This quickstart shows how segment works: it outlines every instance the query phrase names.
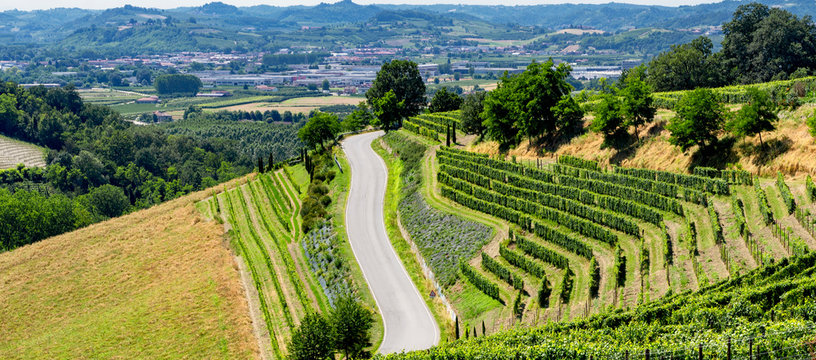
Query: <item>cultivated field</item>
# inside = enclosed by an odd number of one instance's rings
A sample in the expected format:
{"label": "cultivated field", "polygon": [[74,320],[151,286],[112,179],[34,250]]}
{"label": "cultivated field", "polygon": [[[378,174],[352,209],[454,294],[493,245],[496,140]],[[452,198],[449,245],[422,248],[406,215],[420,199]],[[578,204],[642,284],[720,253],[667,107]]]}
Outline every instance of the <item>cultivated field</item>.
{"label": "cultivated field", "polygon": [[212,193],[208,190],[192,194],[154,207],[32,244],[0,255],[0,329],[0,359],[104,358],[258,358],[259,352],[248,314],[247,300],[234,257],[223,237],[223,224],[202,219],[194,204]]}
{"label": "cultivated field", "polygon": [[280,102],[259,101],[243,104],[213,108],[207,108],[211,111],[219,111],[223,110],[234,111],[260,111],[262,112],[276,110],[281,113],[288,111],[295,113],[302,113],[307,114],[313,110],[317,109],[324,106],[337,105],[356,105],[366,99],[359,97],[335,96],[321,96],[317,97],[303,97],[290,99]]}
{"label": "cultivated field", "polygon": [[0,135],[0,170],[5,169],[14,168],[19,164],[23,164],[28,167],[45,167],[45,153],[46,149],[33,144],[28,143],[13,139]]}

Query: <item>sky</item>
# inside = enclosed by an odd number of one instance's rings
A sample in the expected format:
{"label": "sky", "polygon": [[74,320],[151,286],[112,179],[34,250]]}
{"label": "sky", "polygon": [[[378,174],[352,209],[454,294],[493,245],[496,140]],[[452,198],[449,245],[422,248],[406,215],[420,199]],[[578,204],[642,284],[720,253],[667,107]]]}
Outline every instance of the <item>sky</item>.
{"label": "sky", "polygon": [[[185,6],[199,6],[216,0],[27,0],[23,1],[17,0],[0,0],[0,11],[15,9],[24,10],[47,9],[58,7],[74,7],[90,9],[104,9],[122,6],[126,4],[142,7],[161,8],[165,9]],[[434,4],[441,3],[479,5],[522,5],[568,3],[605,3],[612,2],[612,0],[505,0],[501,1],[491,0],[353,0],[357,3],[362,4]],[[278,6],[305,5],[316,5],[321,2],[333,2],[337,0],[221,0],[222,2],[238,6],[248,6],[262,4]],[[716,2],[711,0],[616,0],[616,2],[650,5],[674,6]]]}

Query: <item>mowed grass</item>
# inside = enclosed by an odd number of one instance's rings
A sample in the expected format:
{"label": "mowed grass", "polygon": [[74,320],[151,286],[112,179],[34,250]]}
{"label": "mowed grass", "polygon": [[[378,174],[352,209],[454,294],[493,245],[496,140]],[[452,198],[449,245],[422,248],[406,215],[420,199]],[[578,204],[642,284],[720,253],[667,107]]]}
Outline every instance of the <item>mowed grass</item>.
{"label": "mowed grass", "polygon": [[259,357],[257,342],[253,335],[246,299],[235,262],[223,236],[223,226],[213,221],[203,221],[195,207],[196,202],[208,196],[208,191],[202,191],[144,210],[33,244],[0,255],[0,359],[100,358],[187,358],[194,359],[217,358],[241,359]]}
{"label": "mowed grass", "polygon": [[10,138],[0,135],[0,170],[5,169],[13,168],[20,164],[30,167],[45,167],[45,155],[46,149],[42,147],[29,143]]}

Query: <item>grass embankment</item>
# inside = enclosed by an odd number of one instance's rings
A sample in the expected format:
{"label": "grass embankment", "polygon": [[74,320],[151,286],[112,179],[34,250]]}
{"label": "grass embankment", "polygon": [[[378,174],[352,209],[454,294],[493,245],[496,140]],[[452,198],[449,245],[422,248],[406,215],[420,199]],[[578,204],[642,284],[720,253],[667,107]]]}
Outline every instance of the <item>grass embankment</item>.
{"label": "grass embankment", "polygon": [[260,354],[253,334],[245,295],[231,252],[224,241],[222,224],[202,220],[194,204],[208,196],[213,189],[199,192],[144,210],[41,241],[0,255],[0,347],[0,359],[105,358],[256,358]]}

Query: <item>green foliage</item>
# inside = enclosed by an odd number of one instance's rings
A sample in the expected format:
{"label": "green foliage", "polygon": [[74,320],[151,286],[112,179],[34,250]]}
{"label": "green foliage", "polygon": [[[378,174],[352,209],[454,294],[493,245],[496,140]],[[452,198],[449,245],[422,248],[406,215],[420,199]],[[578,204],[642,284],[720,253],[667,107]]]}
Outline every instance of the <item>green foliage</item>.
{"label": "green foliage", "polygon": [[722,85],[724,81],[718,56],[712,52],[713,44],[709,37],[702,36],[689,43],[671,46],[670,50],[662,53],[650,61],[648,65],[648,77],[646,81],[657,91],[684,90],[689,90],[702,87],[714,87]]}
{"label": "green foliage", "polygon": [[732,20],[723,24],[723,48],[722,53],[724,68],[730,70],[729,77],[739,83],[752,83],[768,81],[775,77],[783,79],[800,68],[813,68],[816,64],[814,58],[816,54],[816,28],[808,15],[800,18],[781,8],[770,8],[766,5],[755,2],[738,6]]}
{"label": "green foliage", "polygon": [[573,167],[580,168],[593,171],[601,171],[601,168],[597,161],[589,160],[584,159],[579,157],[568,155],[560,155],[557,159],[557,163]]}
{"label": "green foliage", "polygon": [[625,120],[624,126],[634,126],[636,135],[638,134],[638,128],[653,121],[657,109],[654,103],[654,99],[651,88],[643,79],[643,73],[646,69],[642,67],[630,72],[626,79],[626,86],[621,89],[619,93],[622,97],[622,101],[621,112]]}
{"label": "green foliage", "polygon": [[816,138],[816,111],[814,111],[814,114],[807,118],[806,121],[806,125],[807,125],[809,129],[809,133],[810,133],[812,137]]}
{"label": "green foliage", "polygon": [[197,77],[193,75],[183,74],[165,74],[157,77],[154,81],[154,85],[158,93],[164,95],[177,95],[194,96],[201,89],[202,85],[201,80]]}
{"label": "green foliage", "polygon": [[811,176],[808,174],[805,181],[806,187],[806,193],[808,197],[812,202],[816,202],[816,185],[813,181]]}
{"label": "green foliage", "polygon": [[293,360],[324,360],[334,357],[335,347],[334,345],[335,337],[332,324],[325,316],[315,313],[305,315],[297,329],[292,332],[290,343],[288,347],[289,354],[289,358]]}
{"label": "green foliage", "polygon": [[491,138],[498,141],[504,146],[517,145],[524,137],[533,138],[545,135],[549,135],[572,124],[581,115],[576,103],[569,94],[572,87],[565,81],[571,71],[568,65],[560,64],[557,68],[551,60],[544,63],[532,62],[522,74],[511,76],[503,76],[496,90],[490,92],[484,102],[484,109],[482,116],[486,134]]}
{"label": "green foliage", "polygon": [[782,198],[785,205],[786,210],[788,214],[792,214],[796,208],[796,205],[793,194],[792,194],[790,189],[784,180],[784,176],[779,171],[777,175],[776,185],[780,192]]}
{"label": "green foliage", "polygon": [[497,285],[482,275],[465,262],[461,262],[460,267],[461,271],[465,278],[478,289],[490,297],[502,303],[504,303],[501,298],[498,285]]}
{"label": "green foliage", "polygon": [[[728,184],[725,180],[706,177],[698,175],[689,175],[649,169],[633,168],[613,167],[615,173],[627,175],[661,183],[667,183],[699,191],[721,195],[728,195],[730,191]],[[743,171],[744,174],[740,174],[740,176],[751,175]],[[699,204],[703,201],[693,201]]]}
{"label": "green foliage", "polygon": [[614,271],[616,283],[616,287],[621,287],[625,286],[626,276],[626,258],[621,247],[616,244],[615,255]]}
{"label": "green foliage", "polygon": [[492,273],[504,281],[517,290],[524,290],[524,283],[522,278],[505,267],[500,263],[485,253],[483,251],[481,256],[482,260],[481,264],[484,269]]}
{"label": "green foliage", "polygon": [[714,239],[716,244],[724,244],[725,240],[724,237],[723,230],[718,214],[715,209],[713,205],[713,200],[707,207],[708,212],[710,221],[712,225],[712,228],[715,239]]}
{"label": "green foliage", "polygon": [[544,267],[529,258],[506,247],[506,245],[502,244],[499,249],[500,255],[509,263],[538,278],[546,278],[546,273]]}
{"label": "green foliage", "polygon": [[607,138],[620,129],[624,121],[624,115],[622,111],[622,103],[616,95],[610,93],[608,94],[604,94],[600,103],[595,108],[595,116],[591,123],[590,128],[591,130],[602,134]]}
{"label": "green foliage", "polygon": [[553,266],[557,268],[564,269],[568,266],[568,260],[567,258],[532,241],[524,237],[516,235],[514,241],[518,247],[520,249],[527,254]]}
{"label": "green foliage", "polygon": [[448,87],[441,87],[434,95],[431,101],[428,109],[431,113],[452,111],[460,109],[464,99],[456,93],[448,91]]}
{"label": "green foliage", "polygon": [[521,291],[519,291],[516,298],[515,299],[513,305],[513,313],[516,318],[520,320],[522,318],[524,310],[525,305],[522,301],[522,297]]}
{"label": "green foliage", "polygon": [[772,223],[774,219],[773,213],[768,202],[767,195],[760,185],[757,179],[754,183],[754,192],[757,194],[759,210],[763,221],[766,226]]}
{"label": "green foliage", "polygon": [[666,127],[671,133],[669,140],[670,143],[679,147],[684,151],[695,145],[704,146],[716,141],[716,132],[722,128],[723,119],[725,115],[725,110],[716,94],[710,90],[701,88],[687,93],[678,103],[675,109],[676,115]]}
{"label": "green foliage", "polygon": [[128,198],[125,194],[122,188],[107,184],[106,184],[90,190],[90,192],[86,195],[89,203],[95,211],[96,213],[109,218],[117,217],[125,213],[130,206],[130,202]]}
{"label": "green foliage", "polygon": [[600,286],[600,268],[598,263],[595,257],[592,257],[589,264],[589,291],[591,297],[597,297]]}
{"label": "green foliage", "polygon": [[370,336],[370,331],[373,325],[374,320],[372,311],[366,308],[351,295],[345,295],[334,301],[334,307],[329,316],[332,324],[334,336],[334,346],[336,350],[344,354],[345,359],[358,359],[371,357],[365,349],[371,345]]}
{"label": "green foliage", "polygon": [[369,125],[374,125],[376,118],[366,102],[361,101],[353,112],[344,118],[342,122],[343,129],[346,131],[353,131],[362,129]]}
{"label": "green foliage", "polygon": [[328,113],[318,112],[314,113],[308,121],[298,132],[298,137],[311,148],[315,148],[319,145],[322,148],[327,141],[335,141],[337,134],[341,131],[341,126],[336,115]]}
{"label": "green foliage", "polygon": [[573,286],[574,279],[573,278],[575,275],[571,268],[569,266],[565,269],[565,273],[560,286],[560,299],[562,303],[569,303]]}
{"label": "green foliage", "polygon": [[462,130],[467,133],[481,135],[484,131],[483,120],[481,114],[484,110],[484,101],[488,92],[475,92],[465,96],[464,100],[461,107],[461,114]]}
{"label": "green foliage", "polygon": [[760,135],[761,142],[761,133],[765,131],[773,131],[778,120],[777,111],[776,106],[768,94],[754,87],[748,87],[747,92],[750,100],[737,112],[735,117],[726,125],[737,137]]}
{"label": "green foliage", "polygon": [[549,306],[550,296],[552,291],[550,283],[547,278],[543,278],[542,281],[541,286],[537,294],[536,299],[540,308],[548,308]]}
{"label": "green foliage", "polygon": [[[366,98],[379,118],[383,121],[383,125],[389,128],[399,120],[418,114],[426,104],[425,95],[425,85],[415,62],[404,60],[393,60],[383,64],[376,77],[371,87],[366,93]],[[390,91],[394,95],[387,95]]]}

